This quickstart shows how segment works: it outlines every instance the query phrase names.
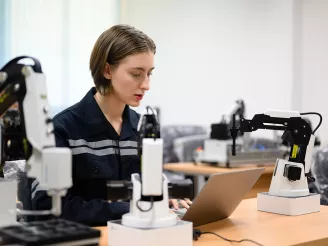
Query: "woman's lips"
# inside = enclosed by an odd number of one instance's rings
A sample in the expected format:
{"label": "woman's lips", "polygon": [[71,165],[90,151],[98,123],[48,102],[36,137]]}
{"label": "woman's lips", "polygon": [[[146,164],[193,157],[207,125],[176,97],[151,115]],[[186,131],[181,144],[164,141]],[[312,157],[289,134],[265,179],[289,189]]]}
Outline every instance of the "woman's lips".
{"label": "woman's lips", "polygon": [[141,99],[142,101],[143,95],[141,94],[136,94],[134,95],[136,99],[136,100],[140,101]]}

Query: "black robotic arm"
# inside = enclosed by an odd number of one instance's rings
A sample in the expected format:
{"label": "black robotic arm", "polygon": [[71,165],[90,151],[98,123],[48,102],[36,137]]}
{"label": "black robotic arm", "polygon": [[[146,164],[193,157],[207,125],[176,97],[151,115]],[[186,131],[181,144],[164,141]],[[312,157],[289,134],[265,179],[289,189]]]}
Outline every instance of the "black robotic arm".
{"label": "black robotic arm", "polygon": [[[279,130],[285,131],[282,136],[283,141],[289,143],[291,146],[289,161],[293,162],[297,162],[305,164],[305,157],[308,144],[313,133],[310,124],[305,120],[301,116],[281,117],[275,117],[268,114],[256,114],[251,120],[241,119],[240,123],[239,128],[237,128],[233,119],[233,125],[231,129],[231,134],[233,139],[232,152],[233,155],[236,155],[235,144],[235,140],[237,136],[238,132],[244,133],[245,132],[252,132],[260,129]],[[320,125],[322,120],[320,115]]]}

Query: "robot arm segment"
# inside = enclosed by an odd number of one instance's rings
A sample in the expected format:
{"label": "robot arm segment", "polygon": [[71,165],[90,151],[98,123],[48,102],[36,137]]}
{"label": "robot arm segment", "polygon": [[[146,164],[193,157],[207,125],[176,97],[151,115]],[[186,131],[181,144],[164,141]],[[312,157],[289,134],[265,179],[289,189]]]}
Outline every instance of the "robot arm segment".
{"label": "robot arm segment", "polygon": [[[61,211],[61,206],[60,201],[62,196],[66,194],[66,189],[72,185],[71,174],[71,152],[69,148],[56,148],[52,121],[49,115],[49,107],[45,77],[42,72],[41,66],[38,60],[34,58],[25,56],[21,56],[12,60],[3,67],[0,71],[0,114],[5,113],[14,103],[18,102],[18,109],[20,117],[20,127],[19,134],[21,134],[22,144],[24,152],[24,158],[27,163],[28,176],[36,178],[39,182],[43,189],[47,190],[49,195],[53,197],[53,214],[60,215]],[[29,65],[19,64],[18,62],[26,58],[31,59],[35,65]]]}
{"label": "robot arm segment", "polygon": [[177,224],[177,215],[173,214],[169,212],[169,196],[188,198],[192,192],[192,185],[190,180],[185,180],[180,182],[169,181],[163,173],[163,140],[160,136],[160,128],[155,112],[148,106],[146,113],[142,114],[139,120],[138,126],[139,140],[139,152],[141,160],[141,175],[135,173],[131,175],[131,182],[127,181],[111,181],[107,183],[108,200],[130,199],[130,212],[122,216],[122,225],[140,228],[153,228],[173,226]]}
{"label": "robot arm segment", "polygon": [[163,200],[163,189],[162,185],[163,181],[163,175],[162,171],[163,165],[163,139],[160,138],[160,130],[156,115],[152,108],[148,107],[146,109],[146,113],[141,115],[138,125],[139,138],[139,151],[141,155],[141,174],[141,201],[159,201]]}
{"label": "robot arm segment", "polygon": [[[280,130],[284,131],[282,137],[284,141],[288,142],[291,146],[290,154],[289,159],[290,162],[303,163],[305,167],[305,174],[309,173],[311,164],[312,152],[313,147],[315,138],[313,134],[318,128],[322,122],[322,118],[320,114],[316,113],[300,113],[293,111],[269,111],[264,114],[257,114],[250,120],[245,119],[241,119],[239,128],[236,128],[235,122],[233,122],[233,126],[231,129],[231,134],[233,138],[232,154],[235,155],[235,141],[238,131],[242,132],[250,132],[255,131],[259,129]],[[320,116],[320,122],[317,128],[312,132],[311,126],[306,120],[301,117],[307,114],[316,114]]]}

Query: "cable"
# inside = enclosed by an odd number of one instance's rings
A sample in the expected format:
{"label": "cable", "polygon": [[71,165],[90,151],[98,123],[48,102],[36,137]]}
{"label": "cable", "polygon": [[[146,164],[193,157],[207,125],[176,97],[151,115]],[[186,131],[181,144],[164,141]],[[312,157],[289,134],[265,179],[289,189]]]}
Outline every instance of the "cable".
{"label": "cable", "polygon": [[151,110],[153,117],[154,115],[154,119],[153,130],[154,139],[155,141],[157,137],[156,134],[157,136],[157,131],[159,126],[158,126],[159,124],[157,120],[156,114],[155,114],[153,109],[151,108],[153,107],[148,106],[146,107],[147,113],[148,115],[148,111],[149,109]]}
{"label": "cable", "polygon": [[196,242],[200,236],[204,234],[211,234],[216,236],[226,241],[233,243],[238,243],[245,242],[247,241],[255,244],[259,246],[263,246],[263,245],[250,239],[233,240],[231,239],[226,238],[216,233],[212,232],[203,232],[197,229],[193,229],[193,238]]}
{"label": "cable", "polygon": [[147,112],[148,115],[148,109],[150,109],[151,110],[153,115],[156,115],[154,113],[154,109],[153,111],[152,107],[148,106],[146,106]]}
{"label": "cable", "polygon": [[320,126],[322,122],[322,118],[321,114],[320,114],[316,112],[308,112],[304,113],[301,113],[301,115],[318,115],[320,118],[319,124],[318,125],[314,130],[312,134],[313,134],[313,136],[316,131]]}
{"label": "cable", "polygon": [[139,203],[141,200],[140,198],[136,203],[137,208],[141,211],[144,212],[149,212],[153,207],[153,202],[154,204],[153,197],[151,197],[151,204],[149,209],[145,210],[140,207]]}

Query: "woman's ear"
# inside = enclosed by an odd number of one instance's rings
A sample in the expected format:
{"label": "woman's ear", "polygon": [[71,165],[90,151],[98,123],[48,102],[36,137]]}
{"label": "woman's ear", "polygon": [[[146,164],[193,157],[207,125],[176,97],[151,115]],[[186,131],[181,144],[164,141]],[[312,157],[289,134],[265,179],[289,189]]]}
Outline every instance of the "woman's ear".
{"label": "woman's ear", "polygon": [[106,79],[110,80],[112,79],[112,75],[111,66],[107,63],[106,63],[103,75]]}

